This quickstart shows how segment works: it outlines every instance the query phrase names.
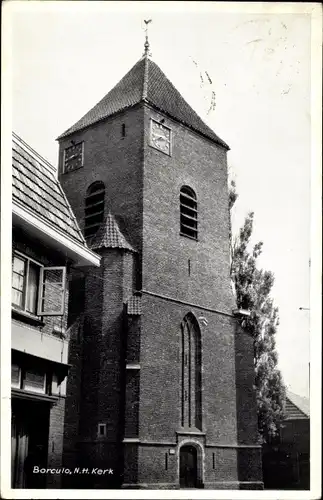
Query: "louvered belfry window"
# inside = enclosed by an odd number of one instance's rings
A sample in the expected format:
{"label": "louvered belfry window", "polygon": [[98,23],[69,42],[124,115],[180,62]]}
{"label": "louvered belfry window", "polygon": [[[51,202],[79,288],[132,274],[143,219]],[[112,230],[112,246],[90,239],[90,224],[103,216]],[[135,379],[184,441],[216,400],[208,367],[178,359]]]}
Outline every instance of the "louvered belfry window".
{"label": "louvered belfry window", "polygon": [[183,235],[197,240],[198,235],[197,206],[197,200],[195,192],[191,188],[187,186],[183,186],[180,191],[180,233]]}
{"label": "louvered belfry window", "polygon": [[85,203],[85,236],[86,238],[94,235],[97,231],[104,218],[105,185],[101,182],[94,182],[88,189],[86,198]]}

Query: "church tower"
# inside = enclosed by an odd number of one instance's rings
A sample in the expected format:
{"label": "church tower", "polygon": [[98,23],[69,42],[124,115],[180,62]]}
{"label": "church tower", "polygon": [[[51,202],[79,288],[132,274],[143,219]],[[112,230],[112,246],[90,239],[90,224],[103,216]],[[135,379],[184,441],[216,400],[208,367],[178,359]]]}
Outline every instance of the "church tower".
{"label": "church tower", "polygon": [[240,328],[233,312],[235,304],[230,283],[229,223],[227,176],[227,154],[229,147],[196,114],[149,55],[147,38],[144,55],[109,93],[74,125],[59,137],[59,179],[90,247],[101,256],[101,268],[74,269],[70,297],[70,371],[67,393],[65,424],[64,465],[69,467],[102,468],[102,473],[77,476],[77,487],[112,488],[199,488],[221,489],[261,488],[261,449],[257,441],[257,422],[254,383],[252,339]]}

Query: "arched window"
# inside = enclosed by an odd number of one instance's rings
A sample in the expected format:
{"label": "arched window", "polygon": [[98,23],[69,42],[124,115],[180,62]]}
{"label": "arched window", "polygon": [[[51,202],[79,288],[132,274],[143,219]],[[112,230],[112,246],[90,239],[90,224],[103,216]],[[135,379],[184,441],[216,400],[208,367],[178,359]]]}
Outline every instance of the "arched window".
{"label": "arched window", "polygon": [[180,234],[197,240],[198,233],[197,224],[198,224],[197,217],[197,200],[195,192],[191,188],[187,186],[183,186],[180,191]]}
{"label": "arched window", "polygon": [[187,314],[181,324],[181,415],[181,423],[182,427],[194,427],[201,429],[202,422],[201,379],[201,338],[199,326],[196,319],[192,314]]}
{"label": "arched window", "polygon": [[95,234],[98,228],[103,221],[104,217],[105,185],[99,181],[94,183],[88,188],[86,197],[85,202],[85,238],[89,237]]}

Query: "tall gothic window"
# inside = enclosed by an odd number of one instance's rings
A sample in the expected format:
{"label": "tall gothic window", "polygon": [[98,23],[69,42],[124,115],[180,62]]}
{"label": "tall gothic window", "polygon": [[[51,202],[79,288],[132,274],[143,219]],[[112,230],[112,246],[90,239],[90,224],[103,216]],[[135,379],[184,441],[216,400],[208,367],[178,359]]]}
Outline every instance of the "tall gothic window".
{"label": "tall gothic window", "polygon": [[189,313],[182,322],[181,327],[181,423],[182,427],[193,427],[201,429],[202,421],[201,415],[202,411],[201,404],[201,338],[199,326],[196,319],[193,314]]}
{"label": "tall gothic window", "polygon": [[180,191],[180,234],[197,240],[198,235],[197,206],[197,198],[195,192],[191,188],[187,186],[183,186]]}
{"label": "tall gothic window", "polygon": [[85,238],[89,237],[95,234],[98,229],[104,218],[104,211],[105,189],[103,182],[99,181],[94,183],[88,188],[85,203]]}

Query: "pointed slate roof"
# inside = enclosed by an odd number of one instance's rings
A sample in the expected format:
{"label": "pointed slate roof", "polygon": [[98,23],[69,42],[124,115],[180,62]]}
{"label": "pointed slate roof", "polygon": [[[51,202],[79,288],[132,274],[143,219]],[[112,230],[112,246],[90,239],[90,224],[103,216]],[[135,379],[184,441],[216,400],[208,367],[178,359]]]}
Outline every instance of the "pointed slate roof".
{"label": "pointed slate roof", "polygon": [[299,396],[295,394],[290,391],[286,391],[285,417],[285,420],[308,419],[310,415],[309,401],[307,398]]}
{"label": "pointed slate roof", "polygon": [[122,233],[114,216],[109,212],[104,222],[100,226],[98,230],[95,235],[88,239],[88,245],[92,250],[102,248],[116,248],[123,249],[135,252],[133,248],[128,242],[125,237]]}
{"label": "pointed slate roof", "polygon": [[161,70],[148,56],[143,56],[107,95],[78,121],[61,135],[58,139],[65,137],[75,132],[83,129],[114,114],[131,107],[141,102],[146,102],[155,108],[183,124],[214,141],[225,148],[229,149],[228,145],[214,133],[212,129],[206,125],[198,115],[184,99],[178,91]]}

